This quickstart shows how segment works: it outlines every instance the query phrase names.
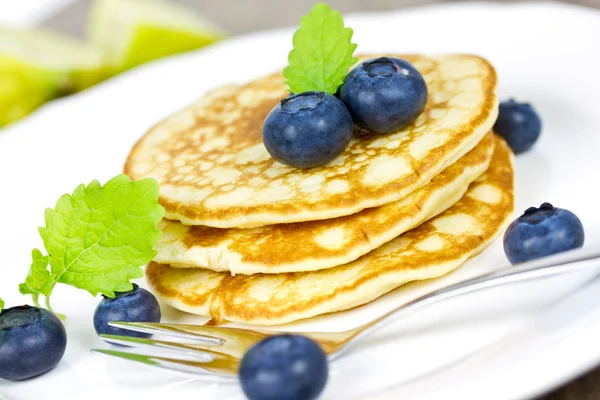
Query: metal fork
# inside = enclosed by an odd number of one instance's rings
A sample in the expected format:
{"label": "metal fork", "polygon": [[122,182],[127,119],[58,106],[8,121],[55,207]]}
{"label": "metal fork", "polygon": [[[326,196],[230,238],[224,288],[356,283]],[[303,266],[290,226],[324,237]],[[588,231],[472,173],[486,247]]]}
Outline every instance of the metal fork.
{"label": "metal fork", "polygon": [[[116,357],[158,367],[193,373],[209,380],[235,380],[240,361],[247,350],[257,342],[265,338],[282,332],[221,327],[162,323],[144,323],[112,322],[108,325],[132,331],[156,335],[166,335],[173,339],[166,340],[108,335],[99,335],[107,342],[120,345],[130,346],[135,349],[168,350],[168,355],[142,355],[114,349],[93,349],[92,352]],[[363,338],[377,331],[406,313],[430,304],[469,293],[509,283],[558,274],[596,266],[600,268],[600,251],[586,251],[578,250],[506,268],[479,276],[432,292],[400,306],[377,319],[360,327],[343,332],[309,332],[297,333],[314,339],[322,346],[330,361],[337,359],[358,343]]]}

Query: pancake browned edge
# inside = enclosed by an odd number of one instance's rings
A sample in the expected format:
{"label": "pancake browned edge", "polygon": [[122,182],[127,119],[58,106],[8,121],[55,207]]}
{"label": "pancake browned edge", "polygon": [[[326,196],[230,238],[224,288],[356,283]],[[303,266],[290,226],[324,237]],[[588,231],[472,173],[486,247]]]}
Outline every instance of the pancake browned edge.
{"label": "pancake browned edge", "polygon": [[[356,213],[362,210],[400,200],[421,187],[473,148],[491,130],[497,115],[496,72],[489,62],[477,56],[456,54],[434,56],[388,55],[407,59],[422,73],[427,83],[429,95],[426,107],[414,123],[402,130],[391,134],[354,137],[344,152],[333,161],[323,166],[307,169],[294,168],[278,163],[269,155],[262,141],[263,121],[270,111],[289,94],[280,73],[270,75],[239,86],[219,88],[208,93],[196,103],[157,124],[132,149],[124,169],[125,173],[133,179],[154,178],[160,185],[160,204],[165,207],[165,217],[189,225],[200,225],[221,228],[246,228],[267,225],[329,219]],[[380,55],[363,55],[362,60]]]}
{"label": "pancake browned edge", "polygon": [[364,210],[356,214],[332,219],[297,223],[272,225],[247,229],[228,228],[224,229],[201,226],[186,226],[176,221],[163,220],[159,226],[164,233],[155,248],[158,253],[153,261],[181,268],[204,268],[216,271],[228,271],[233,274],[278,273],[312,271],[334,267],[351,262],[449,208],[462,198],[470,185],[488,169],[493,153],[495,140],[491,131],[475,148],[435,177],[426,185],[399,201]]}
{"label": "pancake browned edge", "polygon": [[367,303],[408,282],[442,276],[457,268],[469,258],[483,250],[503,230],[514,208],[512,153],[504,141],[497,137],[496,148],[489,171],[471,185],[464,197],[455,205],[443,213],[372,252],[351,263],[326,270],[300,273],[241,275],[232,276],[228,274],[198,269],[178,269],[152,262],[146,269],[147,280],[154,291],[166,303],[180,310],[212,317],[213,322],[231,321],[260,325],[275,325],[355,307]]}

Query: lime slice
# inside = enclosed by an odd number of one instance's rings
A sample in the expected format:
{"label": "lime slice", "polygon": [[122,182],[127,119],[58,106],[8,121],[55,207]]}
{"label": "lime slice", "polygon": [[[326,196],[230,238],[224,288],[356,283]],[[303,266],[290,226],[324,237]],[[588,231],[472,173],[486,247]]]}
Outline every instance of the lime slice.
{"label": "lime slice", "polygon": [[43,103],[59,95],[85,88],[98,82],[104,76],[102,54],[98,50],[65,36],[42,30],[25,30],[6,28],[0,28],[0,127],[22,117]]}
{"label": "lime slice", "polygon": [[223,31],[189,9],[177,3],[157,0],[96,0],[93,6],[88,26],[88,36],[93,44],[103,51],[107,61],[115,73],[125,70],[154,59],[199,48],[219,40],[225,35]]}

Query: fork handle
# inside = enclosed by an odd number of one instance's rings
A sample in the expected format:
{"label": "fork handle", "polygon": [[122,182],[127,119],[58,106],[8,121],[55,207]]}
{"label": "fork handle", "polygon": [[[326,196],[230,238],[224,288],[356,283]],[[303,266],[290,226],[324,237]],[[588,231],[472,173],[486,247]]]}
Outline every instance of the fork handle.
{"label": "fork handle", "polygon": [[341,348],[330,356],[330,360],[337,358],[363,337],[375,332],[394,321],[406,312],[444,300],[485,289],[520,281],[554,275],[595,266],[600,268],[600,263],[591,262],[600,260],[600,250],[586,251],[578,250],[553,256],[508,267],[457,283],[432,292],[406,303],[382,316],[376,320],[357,329],[358,333]]}

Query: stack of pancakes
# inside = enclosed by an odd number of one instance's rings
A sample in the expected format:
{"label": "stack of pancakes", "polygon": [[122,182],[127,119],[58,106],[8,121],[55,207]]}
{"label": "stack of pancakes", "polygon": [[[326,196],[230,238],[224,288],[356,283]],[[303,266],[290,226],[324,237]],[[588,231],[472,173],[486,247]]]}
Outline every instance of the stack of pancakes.
{"label": "stack of pancakes", "polygon": [[[362,305],[410,281],[439,277],[449,272],[486,247],[503,228],[513,210],[513,180],[512,155],[505,142],[491,132],[498,110],[495,69],[485,60],[471,55],[425,56],[415,55],[390,55],[408,60],[424,75],[429,92],[428,106],[412,126],[396,133],[381,135],[356,135],[344,153],[328,165],[310,169],[298,169],[282,165],[270,157],[262,142],[262,123],[275,104],[288,95],[282,75],[278,73],[241,85],[216,89],[191,106],[153,127],[133,148],[124,171],[133,179],[152,177],[160,183],[160,201],[166,210],[166,218],[160,226],[164,233],[156,249],[159,255],[145,270],[149,284],[166,303],[184,311],[212,317],[213,322],[231,321],[265,325],[279,324]],[[369,54],[360,60],[381,56]]]}

